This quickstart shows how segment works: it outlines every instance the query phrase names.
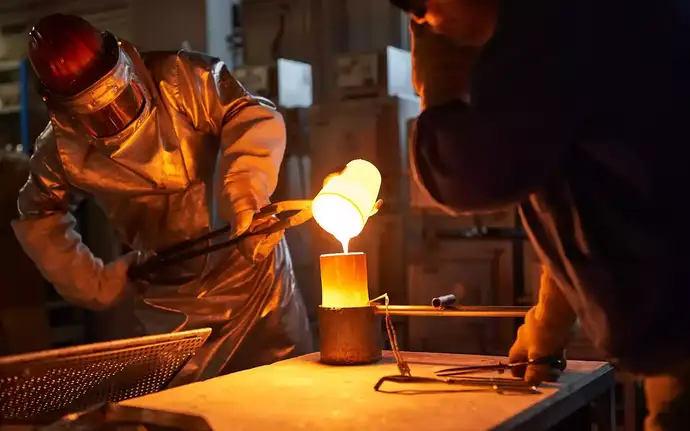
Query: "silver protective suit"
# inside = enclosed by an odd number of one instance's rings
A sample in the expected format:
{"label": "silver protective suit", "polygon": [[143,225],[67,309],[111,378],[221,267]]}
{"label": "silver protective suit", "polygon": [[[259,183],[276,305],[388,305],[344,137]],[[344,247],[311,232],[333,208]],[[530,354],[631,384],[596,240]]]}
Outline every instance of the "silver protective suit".
{"label": "silver protective suit", "polygon": [[[105,267],[82,243],[71,212],[83,197],[91,197],[101,206],[127,246],[134,250],[155,251],[203,234],[232,222],[226,217],[245,202],[263,207],[275,189],[286,140],[283,120],[273,107],[250,96],[233,77],[221,61],[193,52],[139,54],[123,41],[118,65],[104,80],[113,89],[130,78],[143,89],[146,102],[138,118],[114,137],[96,138],[65,110],[51,109],[51,121],[37,141],[31,164],[31,175],[19,197],[20,220],[13,222],[14,231],[26,251],[63,297],[86,308],[104,309],[134,294],[136,314],[147,334],[207,327],[214,329],[210,340],[186,367],[182,383],[264,364],[311,351],[311,338],[303,301],[296,287],[288,246],[283,238],[267,257],[254,264],[244,258],[237,247],[228,248],[169,269],[161,279],[175,280],[194,275],[194,280],[178,286],[161,281],[159,285],[134,286],[122,278],[123,270],[103,275]],[[95,101],[107,94],[90,94]]]}

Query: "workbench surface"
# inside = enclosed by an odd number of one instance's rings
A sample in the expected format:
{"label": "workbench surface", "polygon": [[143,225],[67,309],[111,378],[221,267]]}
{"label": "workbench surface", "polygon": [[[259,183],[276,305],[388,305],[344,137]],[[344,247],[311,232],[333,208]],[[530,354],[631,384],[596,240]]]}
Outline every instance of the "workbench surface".
{"label": "workbench surface", "polygon": [[[126,401],[122,404],[204,416],[214,430],[253,431],[290,430],[465,430],[470,431],[525,430],[536,431],[546,429],[612,389],[614,378],[611,366],[601,362],[569,361],[567,371],[558,383],[539,386],[541,394],[498,394],[489,389],[430,384],[402,384],[386,382],[378,393],[372,388],[381,376],[399,374],[391,353],[385,352],[383,361],[375,365],[342,367],[321,365],[316,353]],[[433,376],[433,371],[444,367],[496,362],[505,358],[466,355],[419,353],[404,352],[413,374]]]}

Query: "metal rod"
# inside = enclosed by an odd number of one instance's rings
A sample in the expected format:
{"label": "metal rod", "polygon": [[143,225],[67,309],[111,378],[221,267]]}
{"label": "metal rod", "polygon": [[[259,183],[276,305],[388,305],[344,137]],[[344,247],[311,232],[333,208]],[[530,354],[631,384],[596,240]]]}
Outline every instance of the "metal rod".
{"label": "metal rod", "polygon": [[456,299],[455,295],[451,294],[447,295],[445,295],[438,297],[432,299],[431,304],[432,306],[436,308],[453,306],[456,301]]}
{"label": "metal rod", "polygon": [[527,312],[531,307],[515,306],[472,306],[452,307],[438,308],[431,306],[397,305],[389,305],[387,308],[385,305],[376,305],[376,313],[382,315],[386,315],[386,307],[390,315],[408,316],[447,317],[472,317],[495,318],[515,318],[524,317]]}

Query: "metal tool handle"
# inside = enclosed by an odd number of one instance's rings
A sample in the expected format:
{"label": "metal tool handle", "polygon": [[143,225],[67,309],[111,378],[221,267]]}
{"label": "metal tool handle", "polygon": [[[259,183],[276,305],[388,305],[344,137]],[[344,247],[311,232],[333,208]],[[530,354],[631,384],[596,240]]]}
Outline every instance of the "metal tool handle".
{"label": "metal tool handle", "polygon": [[452,294],[447,294],[449,295],[438,296],[440,297],[433,298],[431,303],[433,307],[438,308],[451,306],[455,304],[456,300],[456,296]]}
{"label": "metal tool handle", "polygon": [[202,249],[181,253],[173,257],[160,259],[157,255],[146,261],[140,264],[132,265],[128,271],[128,277],[133,280],[144,280],[150,274],[158,270],[176,265],[203,255],[209,254],[219,250],[234,246],[248,237],[262,235],[267,235],[284,229],[278,223],[265,229],[253,232],[248,232],[226,241],[206,247]]}
{"label": "metal tool handle", "polygon": [[133,280],[147,281],[147,277],[158,270],[168,267],[226,248],[234,246],[243,240],[252,236],[267,235],[281,231],[304,223],[312,218],[311,207],[311,200],[297,200],[293,201],[287,201],[271,204],[263,208],[254,216],[254,220],[260,220],[290,212],[295,212],[290,216],[259,230],[248,232],[234,238],[196,250],[192,249],[195,245],[202,244],[231,231],[232,226],[226,226],[199,237],[184,241],[157,253],[145,262],[131,266],[128,271],[128,277]]}
{"label": "metal tool handle", "polygon": [[478,387],[488,387],[499,393],[513,392],[528,393],[538,393],[537,387],[522,380],[508,378],[492,377],[475,377],[453,378],[438,377],[410,376],[395,375],[382,377],[374,386],[374,391],[380,391],[383,383],[388,382],[407,384],[436,384],[440,383],[454,385]]}
{"label": "metal tool handle", "polygon": [[438,377],[451,377],[469,374],[486,371],[497,371],[501,373],[508,370],[516,368],[525,367],[531,365],[547,365],[554,369],[564,369],[565,361],[555,356],[547,356],[536,359],[531,359],[527,361],[523,361],[507,363],[500,362],[492,364],[473,365],[454,367],[439,370],[434,373]]}
{"label": "metal tool handle", "polygon": [[377,315],[403,316],[448,317],[466,317],[489,318],[517,318],[524,317],[531,307],[523,306],[454,306],[439,308],[431,306],[397,305],[375,305]]}

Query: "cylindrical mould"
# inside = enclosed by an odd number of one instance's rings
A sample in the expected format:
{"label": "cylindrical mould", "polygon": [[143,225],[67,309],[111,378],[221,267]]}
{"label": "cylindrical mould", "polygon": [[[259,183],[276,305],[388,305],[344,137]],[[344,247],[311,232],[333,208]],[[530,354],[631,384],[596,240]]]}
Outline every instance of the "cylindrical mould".
{"label": "cylindrical mould", "polygon": [[447,294],[449,295],[445,295],[438,297],[432,299],[432,306],[437,308],[442,307],[446,307],[454,305],[456,299],[455,295],[451,294]]}
{"label": "cylindrical mould", "polygon": [[320,359],[322,363],[333,365],[360,365],[373,363],[379,361],[382,356],[382,346],[381,333],[375,307],[371,306],[344,308],[319,308],[319,323]]}
{"label": "cylindrical mould", "polygon": [[320,255],[320,266],[322,293],[322,306],[329,308],[367,307],[369,303],[368,281],[366,253],[354,253],[342,254],[337,254]]}

